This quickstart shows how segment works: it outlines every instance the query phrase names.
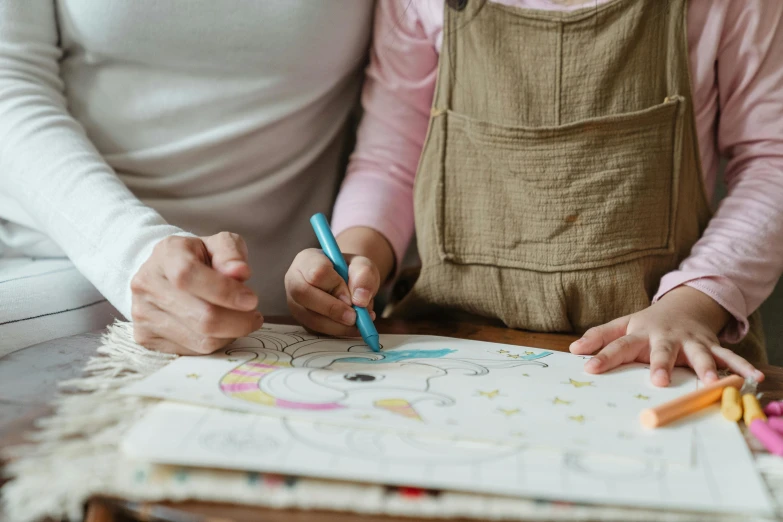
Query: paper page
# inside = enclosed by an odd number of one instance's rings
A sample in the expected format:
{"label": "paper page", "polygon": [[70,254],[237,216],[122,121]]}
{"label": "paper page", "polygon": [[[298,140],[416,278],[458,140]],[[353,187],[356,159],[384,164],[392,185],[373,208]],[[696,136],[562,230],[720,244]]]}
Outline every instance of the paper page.
{"label": "paper page", "polygon": [[156,373],[126,388],[125,393],[163,398],[209,406],[359,427],[439,435],[452,435],[479,441],[508,442],[631,457],[646,455],[687,465],[692,459],[692,427],[680,423],[655,430],[643,430],[637,419],[640,411],[694,390],[697,382],[691,371],[675,369],[670,387],[658,388],[650,384],[648,367],[635,363],[602,375],[589,375],[582,370],[586,357],[540,349],[430,336],[382,335],[384,349],[373,354],[361,341],[316,337],[297,327],[267,325],[264,329],[238,340],[226,349],[209,356],[179,358]]}
{"label": "paper page", "polygon": [[658,459],[602,456],[578,451],[559,452],[522,445],[465,442],[415,434],[405,434],[323,424],[164,402],[152,409],[125,437],[121,449],[131,458],[155,463],[235,469],[436,489],[444,489],[520,497],[653,508],[772,515],[774,506],[753,464],[751,456],[735,423],[723,420],[715,406],[693,420],[695,459],[694,466],[671,465]]}

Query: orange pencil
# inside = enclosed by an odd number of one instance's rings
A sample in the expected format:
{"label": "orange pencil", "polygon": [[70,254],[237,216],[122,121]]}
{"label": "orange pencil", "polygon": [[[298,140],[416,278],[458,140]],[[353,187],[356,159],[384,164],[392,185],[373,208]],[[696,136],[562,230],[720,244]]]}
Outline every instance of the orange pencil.
{"label": "orange pencil", "polygon": [[723,389],[729,385],[740,389],[744,382],[743,377],[736,375],[731,375],[671,401],[654,408],[643,410],[640,414],[640,421],[644,427],[653,428],[662,426],[682,417],[702,409],[716,402],[721,398]]}

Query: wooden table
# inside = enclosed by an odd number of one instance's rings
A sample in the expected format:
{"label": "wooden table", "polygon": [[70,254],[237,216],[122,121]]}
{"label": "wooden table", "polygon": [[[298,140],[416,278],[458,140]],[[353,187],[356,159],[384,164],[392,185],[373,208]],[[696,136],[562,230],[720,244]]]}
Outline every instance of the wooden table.
{"label": "wooden table", "polygon": [[[197,502],[169,503],[142,503],[110,498],[96,498],[89,501],[86,522],[162,521],[171,522],[299,522],[309,521],[330,522],[344,521],[349,522],[423,522],[422,519],[359,515],[331,512],[280,510],[265,508]],[[565,335],[532,333],[486,325],[462,322],[457,324],[379,319],[376,323],[379,333],[438,335],[565,351],[574,338]],[[783,399],[783,368],[770,366],[760,367],[767,378],[760,388],[769,399]],[[292,324],[291,318],[283,317],[268,317],[267,323]],[[22,428],[18,428],[19,436]]]}

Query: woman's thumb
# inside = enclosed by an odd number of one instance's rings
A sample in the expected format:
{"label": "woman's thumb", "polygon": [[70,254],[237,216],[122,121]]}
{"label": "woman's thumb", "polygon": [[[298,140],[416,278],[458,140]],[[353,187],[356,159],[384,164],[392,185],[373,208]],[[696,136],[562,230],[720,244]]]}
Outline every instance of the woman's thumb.
{"label": "woman's thumb", "polygon": [[204,243],[210,256],[212,267],[219,272],[227,276],[240,281],[245,281],[249,279],[251,275],[251,271],[248,261],[248,252],[247,247],[242,237],[237,234],[226,232],[222,232],[215,235],[203,238]]}

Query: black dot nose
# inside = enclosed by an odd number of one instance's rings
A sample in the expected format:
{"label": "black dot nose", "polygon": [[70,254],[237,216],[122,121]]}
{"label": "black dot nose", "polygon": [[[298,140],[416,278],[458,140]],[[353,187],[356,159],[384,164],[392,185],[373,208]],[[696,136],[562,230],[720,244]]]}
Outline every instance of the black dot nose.
{"label": "black dot nose", "polygon": [[356,382],[369,382],[373,381],[377,378],[372,375],[357,373],[348,374],[344,375],[345,380]]}

